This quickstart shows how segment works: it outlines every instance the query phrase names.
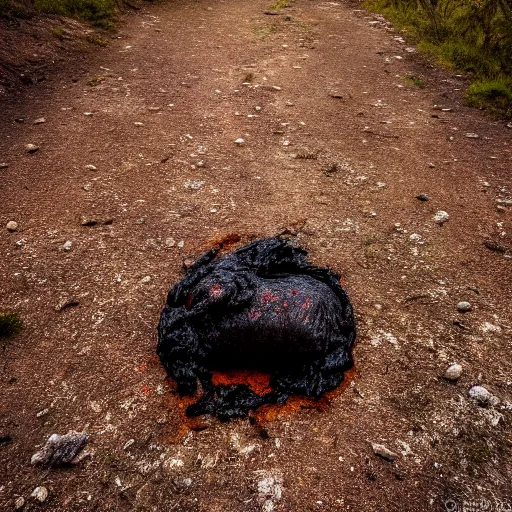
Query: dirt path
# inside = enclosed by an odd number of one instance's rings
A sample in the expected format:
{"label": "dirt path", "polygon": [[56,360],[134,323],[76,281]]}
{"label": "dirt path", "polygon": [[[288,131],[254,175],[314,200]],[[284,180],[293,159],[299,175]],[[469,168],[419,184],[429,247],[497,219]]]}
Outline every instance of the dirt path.
{"label": "dirt path", "polygon": [[[64,510],[298,511],[319,510],[469,510],[470,500],[489,500],[494,510],[511,497],[511,253],[511,129],[459,104],[463,79],[425,66],[380,20],[345,3],[299,0],[275,15],[265,15],[265,1],[177,2],[145,11],[129,20],[120,38],[78,69],[71,69],[0,108],[0,161],[10,165],[0,171],[1,310],[18,310],[26,323],[22,334],[4,345],[0,358],[2,390],[0,428],[14,439],[0,447],[0,502],[12,510],[16,497],[25,497],[25,509]],[[183,260],[197,256],[209,241],[228,233],[239,233],[243,242],[287,230],[310,251],[313,262],[329,265],[344,276],[358,316],[355,378],[347,389],[325,407],[303,409],[256,427],[245,421],[206,424],[188,433],[177,398],[167,391],[164,371],[155,357],[156,327],[168,287],[180,278]],[[46,471],[29,466],[30,456],[50,434],[86,430],[92,456],[73,469]],[[502,401],[497,406],[480,407],[466,394],[473,384],[482,384]],[[461,363],[465,372],[456,384],[440,378],[450,361]],[[393,463],[375,456],[369,442],[384,444],[399,455]],[[46,486],[50,495],[42,506],[29,497],[35,486]],[[443,227],[432,220],[439,209],[450,215]],[[472,312],[457,312],[458,301],[470,301]],[[28,142],[41,147],[34,155],[24,152]],[[3,228],[12,219],[20,225],[15,233]],[[81,305],[56,311],[69,298]],[[423,77],[425,89],[404,76]],[[423,191],[431,201],[415,199]]]}

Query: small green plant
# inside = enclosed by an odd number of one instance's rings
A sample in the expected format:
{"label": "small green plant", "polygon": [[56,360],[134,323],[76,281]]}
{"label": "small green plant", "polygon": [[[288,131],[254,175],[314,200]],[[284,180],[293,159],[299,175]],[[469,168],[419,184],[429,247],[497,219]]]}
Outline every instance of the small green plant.
{"label": "small green plant", "polygon": [[23,323],[18,314],[14,313],[0,313],[0,338],[7,338],[19,333],[22,327]]}
{"label": "small green plant", "polygon": [[258,25],[253,28],[253,32],[256,37],[259,38],[264,38],[268,36],[273,32],[275,31],[274,27],[270,25]]}
{"label": "small green plant", "polygon": [[270,10],[277,10],[288,7],[290,4],[290,0],[276,0],[273,4],[269,5],[268,8]]}
{"label": "small green plant", "polygon": [[414,85],[421,88],[425,87],[425,84],[422,79],[414,75],[406,75],[405,77],[404,75],[404,80],[406,83]]}
{"label": "small green plant", "polygon": [[103,47],[107,47],[109,43],[108,40],[105,39],[100,37],[87,37],[87,41],[93,44]]}
{"label": "small green plant", "polygon": [[53,36],[60,40],[62,40],[64,39],[64,35],[63,31],[61,27],[55,27],[51,32]]}

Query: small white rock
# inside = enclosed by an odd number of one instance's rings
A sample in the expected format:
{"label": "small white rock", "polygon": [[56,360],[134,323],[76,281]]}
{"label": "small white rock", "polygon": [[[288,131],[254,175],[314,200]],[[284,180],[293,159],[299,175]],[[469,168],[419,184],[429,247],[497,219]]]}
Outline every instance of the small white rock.
{"label": "small white rock", "polygon": [[452,364],[446,369],[444,374],[444,378],[451,381],[455,381],[459,379],[462,374],[463,370],[462,366],[459,364],[456,363]]}
{"label": "small white rock", "polygon": [[472,307],[470,303],[466,301],[461,301],[457,304],[457,308],[459,312],[468,312],[472,310]]}
{"label": "small white rock", "polygon": [[483,406],[490,405],[496,405],[500,400],[489,392],[485,387],[477,385],[470,388],[468,393],[469,397],[475,400],[479,404]]}
{"label": "small white rock", "polygon": [[64,250],[69,251],[71,250],[73,244],[71,240],[70,242],[69,240],[65,242],[62,247]]}
{"label": "small white rock", "polygon": [[127,449],[135,443],[135,441],[134,439],[130,439],[124,444],[123,449],[124,450],[126,450]]}
{"label": "small white rock", "polygon": [[375,454],[389,461],[393,461],[399,456],[384,446],[384,445],[372,443],[372,448]]}
{"label": "small white rock", "polygon": [[7,230],[11,231],[12,232],[16,231],[18,228],[18,223],[14,221],[9,221],[6,226]]}
{"label": "small white rock", "polygon": [[47,408],[38,412],[36,415],[37,418],[40,418],[47,415],[49,413],[49,409]]}
{"label": "small white rock", "polygon": [[39,146],[32,144],[31,145],[30,143],[25,145],[25,151],[29,153],[34,153],[38,151],[39,150]]}
{"label": "small white rock", "polygon": [[92,112],[91,112],[84,112],[84,115],[89,117],[94,115],[93,114]]}
{"label": "small white rock", "polygon": [[151,281],[151,277],[150,276],[146,276],[140,280],[141,285],[142,284],[146,284],[150,282]]}
{"label": "small white rock", "polygon": [[37,500],[42,503],[47,499],[48,495],[48,490],[43,486],[39,486],[34,489],[34,490],[31,495],[31,497],[35,498]]}
{"label": "small white rock", "polygon": [[94,171],[97,170],[97,167],[91,164],[88,164],[84,167],[88,170]]}
{"label": "small white rock", "polygon": [[134,124],[135,126],[140,127],[144,126],[144,123],[140,122],[134,122]]}
{"label": "small white rock", "polygon": [[15,499],[14,505],[16,510],[23,508],[25,504],[25,500],[24,497],[21,496]]}
{"label": "small white rock", "polygon": [[239,138],[235,140],[235,144],[242,145],[246,142],[245,141],[243,138]]}
{"label": "small white rock", "polygon": [[475,133],[467,133],[464,135],[468,138],[475,138],[473,139],[479,138],[479,135]]}
{"label": "small white rock", "polygon": [[440,210],[435,213],[435,214],[433,218],[434,222],[438,223],[436,224],[442,225],[449,220],[449,215],[446,211]]}
{"label": "small white rock", "polygon": [[42,124],[46,122],[46,119],[44,117],[40,117],[42,118],[39,118],[35,120],[34,120],[33,124],[35,125]]}

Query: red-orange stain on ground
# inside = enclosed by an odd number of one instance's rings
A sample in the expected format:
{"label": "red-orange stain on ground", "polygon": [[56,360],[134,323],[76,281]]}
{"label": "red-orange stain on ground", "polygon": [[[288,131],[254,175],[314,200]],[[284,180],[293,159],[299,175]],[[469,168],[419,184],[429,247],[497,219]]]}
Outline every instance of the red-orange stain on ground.
{"label": "red-orange stain on ground", "polygon": [[236,233],[229,233],[220,236],[217,238],[210,239],[205,242],[205,249],[226,250],[230,249],[232,246],[241,241],[241,236]]}
{"label": "red-orange stain on ground", "polygon": [[[345,371],[345,378],[338,388],[327,393],[319,399],[301,396],[291,396],[284,405],[270,404],[261,407],[251,415],[257,424],[264,425],[297,413],[303,409],[316,409],[320,411],[326,411],[331,404],[350,384],[356,375],[355,367]],[[231,370],[223,372],[214,371],[212,381],[214,385],[226,385],[247,384],[256,394],[263,395],[272,391],[270,384],[271,375],[253,370]],[[178,403],[177,413],[180,419],[178,428],[169,439],[170,442],[180,442],[185,435],[191,430],[201,430],[206,427],[204,420],[199,417],[188,417],[185,409],[199,399],[199,395],[179,397],[178,395],[167,393],[166,402],[169,408],[176,410],[176,396]],[[169,391],[176,391],[176,385],[171,378],[166,379]]]}
{"label": "red-orange stain on ground", "polygon": [[137,369],[137,372],[140,373],[144,372],[148,370],[149,364],[147,362],[143,362],[145,363],[140,364]]}
{"label": "red-orange stain on ground", "polygon": [[151,389],[148,384],[143,384],[141,388],[141,392],[148,398],[151,394]]}
{"label": "red-orange stain on ground", "polygon": [[215,385],[231,385],[244,384],[250,387],[257,395],[263,395],[271,391],[270,383],[271,375],[269,374],[259,372],[250,370],[242,370],[240,371],[234,370],[223,372],[213,372],[212,383]]}

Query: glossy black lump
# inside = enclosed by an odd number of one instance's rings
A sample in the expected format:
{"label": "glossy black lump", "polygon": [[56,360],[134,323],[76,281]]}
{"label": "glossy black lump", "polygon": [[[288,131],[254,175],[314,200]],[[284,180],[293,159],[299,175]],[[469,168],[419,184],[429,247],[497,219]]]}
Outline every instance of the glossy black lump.
{"label": "glossy black lump", "polygon": [[[159,323],[157,353],[169,376],[176,380],[178,392],[182,395],[194,394],[200,381],[203,396],[186,410],[188,415],[212,414],[222,419],[244,416],[265,403],[284,403],[291,394],[319,397],[342,383],[344,371],[352,366],[351,350],[355,339],[355,327],[352,308],[346,293],[340,284],[338,275],[326,268],[309,265],[306,251],[276,237],[256,241],[228,255],[217,258],[217,252],[213,250],[205,254],[189,269],[185,278],[170,290]],[[212,370],[249,369],[270,373],[272,391],[260,397],[245,385],[212,385]]]}

